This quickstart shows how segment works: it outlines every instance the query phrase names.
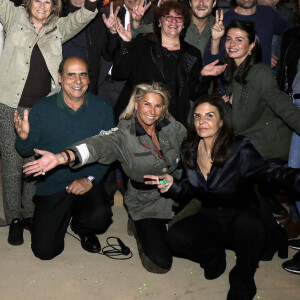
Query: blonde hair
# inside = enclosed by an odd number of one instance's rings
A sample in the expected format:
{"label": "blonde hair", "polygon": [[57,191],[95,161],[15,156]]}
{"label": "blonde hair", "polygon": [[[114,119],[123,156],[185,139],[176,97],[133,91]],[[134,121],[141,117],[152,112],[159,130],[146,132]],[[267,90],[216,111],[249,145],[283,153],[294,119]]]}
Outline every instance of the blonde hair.
{"label": "blonde hair", "polygon": [[[43,26],[49,24],[55,17],[59,17],[61,13],[62,8],[62,4],[61,0],[51,0],[52,4],[52,7],[50,15],[48,17],[43,24]],[[31,20],[32,15],[31,10],[31,5],[34,0],[23,0],[23,5],[28,15],[30,20]]]}
{"label": "blonde hair", "polygon": [[170,94],[166,88],[162,83],[154,82],[152,84],[144,83],[135,86],[134,90],[131,96],[128,104],[126,108],[121,115],[120,114],[119,120],[127,120],[131,119],[134,115],[136,111],[135,108],[135,102],[139,103],[145,95],[149,93],[153,93],[157,94],[161,97],[163,101],[163,105],[161,117],[158,119],[161,120],[168,115],[168,111]]}

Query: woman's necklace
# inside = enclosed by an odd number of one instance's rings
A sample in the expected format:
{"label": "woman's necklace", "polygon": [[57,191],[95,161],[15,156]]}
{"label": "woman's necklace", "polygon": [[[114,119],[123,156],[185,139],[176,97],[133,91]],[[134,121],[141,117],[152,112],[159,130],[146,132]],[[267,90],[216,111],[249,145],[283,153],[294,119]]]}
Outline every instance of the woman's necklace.
{"label": "woman's necklace", "polygon": [[168,46],[163,43],[162,44],[163,47],[168,49],[169,50],[179,50],[180,48],[180,40],[179,42],[175,44],[172,46]]}
{"label": "woman's necklace", "polygon": [[200,142],[198,148],[198,152],[200,149],[201,157],[202,159],[207,160],[205,161],[211,160],[211,155],[208,155],[204,148],[204,144]]}

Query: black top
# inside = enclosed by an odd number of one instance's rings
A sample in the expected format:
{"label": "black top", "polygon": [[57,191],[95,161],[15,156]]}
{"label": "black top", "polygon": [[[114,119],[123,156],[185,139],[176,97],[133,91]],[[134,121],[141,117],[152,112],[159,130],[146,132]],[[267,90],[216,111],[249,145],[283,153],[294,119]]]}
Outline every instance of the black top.
{"label": "black top", "polygon": [[51,89],[51,75],[49,71],[44,58],[37,44],[35,44],[32,53],[30,63],[29,73],[21,96],[20,101],[18,106],[27,108],[31,108],[37,100],[46,96],[50,93]]}

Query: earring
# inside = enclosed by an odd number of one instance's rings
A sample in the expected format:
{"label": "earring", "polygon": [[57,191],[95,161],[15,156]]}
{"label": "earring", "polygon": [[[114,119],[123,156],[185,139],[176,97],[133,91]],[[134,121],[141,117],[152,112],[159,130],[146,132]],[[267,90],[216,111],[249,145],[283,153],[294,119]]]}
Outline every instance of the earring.
{"label": "earring", "polygon": [[182,28],[184,29],[185,28],[184,24]]}
{"label": "earring", "polygon": [[252,53],[251,49],[248,54],[251,55]]}
{"label": "earring", "polygon": [[161,27],[161,24],[159,22],[158,27]]}

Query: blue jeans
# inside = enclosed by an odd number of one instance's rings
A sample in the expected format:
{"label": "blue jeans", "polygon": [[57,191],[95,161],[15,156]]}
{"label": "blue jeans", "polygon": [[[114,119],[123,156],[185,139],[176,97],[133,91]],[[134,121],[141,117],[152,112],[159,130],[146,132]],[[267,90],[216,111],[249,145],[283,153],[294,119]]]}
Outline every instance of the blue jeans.
{"label": "blue jeans", "polygon": [[[298,135],[294,132],[292,136],[289,157],[288,166],[295,168],[300,168],[300,136]],[[289,214],[291,218],[292,219],[296,221],[300,221],[300,198],[298,202],[296,199],[295,203],[290,204],[290,210]],[[296,106],[300,109],[300,99],[294,99],[293,101]]]}

